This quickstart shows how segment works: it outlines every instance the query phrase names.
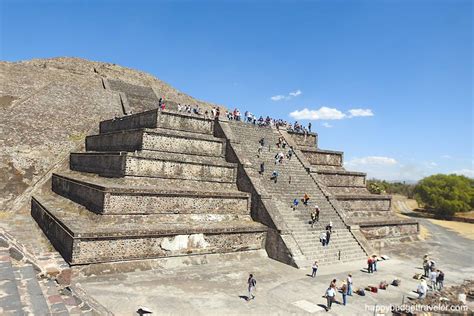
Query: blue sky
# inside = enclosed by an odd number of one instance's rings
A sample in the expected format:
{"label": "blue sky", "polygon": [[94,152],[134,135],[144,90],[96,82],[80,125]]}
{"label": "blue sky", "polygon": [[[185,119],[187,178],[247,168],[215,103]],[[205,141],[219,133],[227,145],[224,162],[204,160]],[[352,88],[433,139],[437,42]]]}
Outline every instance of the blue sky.
{"label": "blue sky", "polygon": [[473,67],[473,6],[472,1],[447,0],[435,1],[202,1],[1,1],[0,59],[10,61],[47,57],[72,56],[115,63],[148,72],[195,97],[260,114],[266,114],[291,120],[298,118],[304,122],[312,118],[314,129],[320,134],[320,148],[345,151],[346,168],[368,172],[369,176],[395,180],[416,180],[429,174],[458,172],[473,176],[473,114],[472,109]]}

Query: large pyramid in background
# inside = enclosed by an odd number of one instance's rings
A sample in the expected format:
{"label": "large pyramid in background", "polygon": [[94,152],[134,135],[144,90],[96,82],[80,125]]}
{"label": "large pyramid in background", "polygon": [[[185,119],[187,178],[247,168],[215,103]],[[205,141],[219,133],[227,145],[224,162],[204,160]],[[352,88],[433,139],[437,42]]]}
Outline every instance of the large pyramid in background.
{"label": "large pyramid in background", "polygon": [[2,149],[0,153],[0,211],[15,210],[28,204],[31,193],[37,185],[49,179],[48,171],[66,160],[70,151],[80,149],[84,142],[84,137],[96,128],[99,121],[118,115],[123,115],[124,111],[140,112],[155,107],[158,97],[164,97],[168,100],[188,104],[198,104],[204,108],[214,105],[190,97],[149,74],[109,63],[94,62],[77,58],[54,58],[50,59],[36,59],[20,62],[0,62],[0,145]]}

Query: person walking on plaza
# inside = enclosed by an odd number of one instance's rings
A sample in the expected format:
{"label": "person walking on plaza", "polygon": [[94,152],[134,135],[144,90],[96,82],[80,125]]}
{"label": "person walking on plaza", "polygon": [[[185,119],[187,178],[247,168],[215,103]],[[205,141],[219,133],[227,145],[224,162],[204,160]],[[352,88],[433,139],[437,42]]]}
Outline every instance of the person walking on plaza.
{"label": "person walking on plaza", "polygon": [[436,286],[438,274],[436,270],[434,269],[432,269],[429,274],[429,278],[432,291],[437,291],[437,286]]}
{"label": "person walking on plaza", "polygon": [[440,292],[443,288],[444,276],[444,272],[440,270],[438,270],[437,283],[437,288]]}
{"label": "person walking on plaza", "polygon": [[348,287],[346,281],[344,280],[341,287],[341,291],[343,300],[343,305],[345,306],[347,302],[347,295]]}
{"label": "person walking on plaza", "polygon": [[428,253],[427,255],[426,253],[423,259],[423,262],[424,276],[427,277],[429,276],[430,268],[431,264]]}
{"label": "person walking on plaza", "polygon": [[368,257],[367,263],[368,269],[367,267],[368,273],[373,273],[373,270],[372,257]]}
{"label": "person walking on plaza", "polygon": [[314,228],[314,225],[316,221],[317,217],[316,210],[313,210],[312,214],[311,212],[311,228]]}
{"label": "person walking on plaza", "polygon": [[326,291],[326,295],[327,303],[326,311],[329,311],[331,308],[332,304],[335,300],[336,290],[335,291],[335,286],[331,285]]}
{"label": "person walking on plaza", "polygon": [[248,284],[248,294],[247,301],[251,300],[249,299],[254,299],[255,297],[254,292],[255,294],[256,286],[256,280],[253,275],[254,274],[250,274],[247,282]]}
{"label": "person walking on plaza", "polygon": [[372,255],[372,268],[373,272],[376,272],[377,270],[377,263],[378,259],[376,255],[374,255],[376,254]]}
{"label": "person walking on plaza", "polygon": [[315,261],[312,266],[312,272],[311,276],[313,279],[316,275],[318,268],[318,263],[319,262]]}
{"label": "person walking on plaza", "polygon": [[352,275],[350,274],[348,274],[348,276],[346,280],[347,282],[347,294],[348,296],[352,296],[353,290],[353,286]]}

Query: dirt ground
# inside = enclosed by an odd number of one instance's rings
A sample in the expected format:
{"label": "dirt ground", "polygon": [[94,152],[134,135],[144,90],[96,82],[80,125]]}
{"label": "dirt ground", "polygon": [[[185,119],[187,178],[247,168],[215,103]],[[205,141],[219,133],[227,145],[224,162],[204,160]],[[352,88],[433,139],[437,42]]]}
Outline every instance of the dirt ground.
{"label": "dirt ground", "polygon": [[432,219],[428,219],[434,224],[438,225],[455,232],[464,237],[469,239],[474,240],[474,224],[470,223],[459,222],[453,221],[438,220]]}

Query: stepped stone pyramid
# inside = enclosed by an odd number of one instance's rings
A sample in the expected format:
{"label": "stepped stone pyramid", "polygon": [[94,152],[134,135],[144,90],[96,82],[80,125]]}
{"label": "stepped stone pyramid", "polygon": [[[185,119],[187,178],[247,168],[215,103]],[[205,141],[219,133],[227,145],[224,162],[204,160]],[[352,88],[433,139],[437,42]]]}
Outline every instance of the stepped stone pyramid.
{"label": "stepped stone pyramid", "polygon": [[214,121],[206,118],[156,110],[152,110],[100,123],[100,134],[86,137],[86,152],[70,154],[70,171],[53,174],[51,191],[33,197],[31,210],[32,215],[55,247],[71,265],[140,259],[258,250],[264,246],[266,227],[250,218],[250,195],[237,189],[237,164],[225,161],[226,140],[213,136]]}
{"label": "stepped stone pyramid", "polygon": [[[214,120],[200,116],[156,109],[101,122],[99,134],[86,137],[86,152],[70,153],[70,171],[53,173],[50,190],[34,196],[31,209],[32,215],[55,247],[71,265],[221,253],[257,251],[264,248],[269,257],[297,267],[307,267],[316,259],[322,264],[362,260],[373,251],[374,242],[412,239],[418,232],[417,222],[396,217],[390,210],[390,196],[369,195],[365,188],[365,174],[347,171],[342,166],[342,153],[317,149],[317,133],[301,134],[224,119]],[[274,164],[276,153],[283,151],[275,145],[281,136],[296,150],[294,156],[281,164]],[[330,245],[323,247],[318,237],[330,221],[334,225]],[[314,227],[309,226],[310,213],[316,204],[321,209],[320,220]],[[293,199],[301,199],[306,192],[311,197],[309,206],[300,205],[296,210],[291,209]],[[260,138],[265,138],[267,145],[261,154],[257,155]],[[269,176],[274,169],[280,173],[279,181],[273,182]],[[267,167],[266,173],[260,175],[259,166],[263,161]]]}

